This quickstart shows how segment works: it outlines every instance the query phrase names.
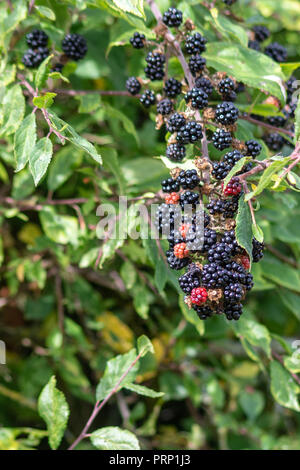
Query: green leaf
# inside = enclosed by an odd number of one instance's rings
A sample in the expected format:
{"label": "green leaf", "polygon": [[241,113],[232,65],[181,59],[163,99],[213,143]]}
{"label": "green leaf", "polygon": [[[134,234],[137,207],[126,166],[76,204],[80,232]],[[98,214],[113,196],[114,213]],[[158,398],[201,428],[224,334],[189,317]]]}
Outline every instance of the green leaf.
{"label": "green leaf", "polygon": [[49,8],[48,7],[35,5],[35,9],[41,17],[43,17],[49,19],[50,21],[54,21],[56,20],[56,16],[54,12]]}
{"label": "green leaf", "polygon": [[34,180],[36,187],[40,181],[45,174],[52,157],[53,149],[51,140],[47,136],[38,141],[29,157],[29,164],[30,170]]}
{"label": "green leaf", "polygon": [[47,180],[48,189],[51,191],[56,191],[72,174],[76,165],[81,160],[80,156],[74,160],[74,151],[72,145],[67,145],[55,154],[55,158],[53,158],[49,167],[48,175]]}
{"label": "green leaf", "polygon": [[300,299],[299,295],[296,294],[285,289],[280,289],[279,292],[280,297],[285,306],[294,314],[296,318],[300,321],[300,311],[299,307],[300,303]]}
{"label": "green leaf", "polygon": [[149,352],[153,354],[154,354],[154,350],[153,345],[149,338],[145,335],[143,335],[138,338],[137,343],[138,353],[143,357]]}
{"label": "green leaf", "polygon": [[240,171],[241,171],[246,162],[250,160],[252,158],[246,157],[242,157],[233,167],[228,174],[224,180],[224,184],[223,182],[224,188],[225,188],[234,175]]}
{"label": "green leaf", "polygon": [[58,94],[54,93],[48,92],[41,96],[37,96],[33,98],[33,104],[40,109],[45,108],[45,109],[51,107],[54,102],[54,97]]}
{"label": "green leaf", "polygon": [[134,434],[129,431],[121,429],[117,427],[105,427],[93,432],[90,437],[92,443],[97,449],[106,450],[140,450],[139,442]]}
{"label": "green leaf", "polygon": [[23,120],[20,126],[17,130],[15,134],[14,141],[14,153],[16,164],[16,172],[22,170],[26,165],[33,151],[36,141],[36,123],[35,114],[31,113]]}
{"label": "green leaf", "polygon": [[254,237],[261,243],[263,243],[264,239],[264,234],[262,229],[256,224],[252,224],[252,232]]}
{"label": "green leaf", "polygon": [[259,181],[254,191],[250,192],[245,197],[246,202],[255,196],[259,195],[272,181],[273,176],[283,168],[289,161],[289,157],[287,157],[279,161],[274,161],[271,165],[266,168],[261,176]]}
{"label": "green leaf", "polygon": [[183,299],[182,295],[180,295],[179,298],[179,306],[184,317],[189,323],[193,324],[198,332],[201,336],[204,334],[205,327],[204,326],[204,322],[201,320],[199,318],[195,311],[196,310],[190,309],[188,308]]}
{"label": "green leaf", "polygon": [[240,246],[246,250],[251,260],[252,260],[252,220],[250,210],[248,205],[242,196],[239,200],[238,215],[237,213],[235,233],[237,241]]}
{"label": "green leaf", "polygon": [[118,183],[119,187],[119,195],[123,195],[125,194],[125,190],[126,184],[124,177],[119,164],[118,155],[115,149],[110,148],[108,149],[103,149],[102,153],[103,165],[104,167],[109,169],[114,175]]}
{"label": "green leaf", "polygon": [[300,276],[298,272],[294,269],[286,264],[281,262],[274,259],[269,258],[263,260],[262,265],[262,275],[268,279],[273,281],[279,285],[287,288],[293,291],[300,292]]}
{"label": "green leaf", "polygon": [[258,391],[248,392],[244,389],[239,396],[239,403],[241,407],[247,416],[249,420],[254,421],[262,412],[265,405],[265,401],[264,397],[262,393]]}
{"label": "green leaf", "polygon": [[54,55],[49,55],[40,65],[37,70],[35,77],[35,85],[38,89],[42,88],[45,84],[49,73],[51,65],[50,61],[52,60],[53,56]]}
{"label": "green leaf", "polygon": [[138,135],[136,131],[136,127],[134,123],[123,113],[118,109],[112,107],[105,103],[104,108],[107,115],[114,119],[116,119],[120,121],[124,127],[125,130],[135,138],[137,145],[139,145],[140,144]]}
{"label": "green leaf", "polygon": [[133,365],[129,372],[119,385],[117,384],[125,372],[128,371],[130,367],[136,359],[137,355],[135,348],[123,355],[119,355],[108,361],[103,375],[97,387],[96,394],[97,401],[102,400],[107,396],[118,386],[117,390],[115,391],[119,391],[124,385],[132,382],[135,380],[139,367],[138,362]]}
{"label": "green leaf", "polygon": [[240,338],[245,338],[252,346],[259,347],[264,351],[269,358],[271,358],[271,346],[270,348],[271,341],[271,337],[269,332],[266,327],[256,322],[245,317],[241,317],[240,320],[233,325],[234,330],[236,335]]}
{"label": "green leaf", "polygon": [[215,26],[222,36],[229,41],[234,42],[239,42],[247,48],[248,42],[248,37],[245,29],[238,25],[234,23],[221,14],[216,8],[211,8],[210,12],[215,24]]}
{"label": "green leaf", "polygon": [[61,441],[65,431],[70,413],[69,408],[63,393],[56,388],[56,379],[53,375],[48,383],[44,388],[41,393],[38,400],[38,407],[39,415],[43,418],[46,423],[49,434],[49,444],[52,449],[57,449]]}
{"label": "green leaf", "polygon": [[152,398],[156,398],[164,396],[164,393],[162,392],[157,392],[145,386],[140,385],[131,383],[129,384],[127,384],[123,387],[126,389],[134,392],[141,395]]}
{"label": "green leaf", "polygon": [[284,360],[284,366],[292,373],[296,374],[300,373],[300,358],[299,353],[294,353],[296,354],[289,357],[285,357]]}
{"label": "green leaf", "polygon": [[4,97],[3,102],[1,106],[1,111],[3,108],[3,115],[2,126],[0,130],[0,135],[7,136],[13,134],[17,130],[21,123],[23,119],[25,110],[25,100],[20,85],[17,84],[8,90]]}
{"label": "green leaf", "polygon": [[[139,17],[145,18],[145,16],[143,6],[143,0],[111,0],[116,6],[117,8],[123,12],[128,12],[135,15]],[[111,2],[106,2],[109,3]]]}
{"label": "green leaf", "polygon": [[295,129],[294,142],[297,143],[300,139],[300,100],[298,95],[297,109],[296,107],[295,114]]}
{"label": "green leaf", "polygon": [[77,110],[81,113],[90,113],[94,111],[98,108],[99,108],[101,104],[101,100],[99,95],[95,94],[88,94],[86,95],[82,95],[76,96],[76,99],[78,99],[80,103],[79,109]]}
{"label": "green leaf", "polygon": [[78,226],[78,219],[75,217],[64,215],[57,214],[52,206],[45,206],[39,214],[42,226],[44,231],[48,238],[56,243],[65,245],[69,243],[75,246],[78,244],[79,229]]}
{"label": "green leaf", "polygon": [[278,362],[273,360],[270,367],[271,375],[271,392],[276,401],[281,405],[287,408],[292,409],[296,411],[300,411],[299,401],[298,403],[297,395],[299,392],[299,388],[296,384],[288,371]]}
{"label": "green leaf", "polygon": [[285,102],[286,94],[284,86],[284,75],[281,70],[280,65],[264,54],[253,50],[238,44],[233,45],[223,42],[213,42],[207,44],[206,52],[202,54],[207,60],[207,65],[217,70],[226,72],[230,75],[234,76],[237,80],[257,89],[266,91],[280,99],[283,104]]}

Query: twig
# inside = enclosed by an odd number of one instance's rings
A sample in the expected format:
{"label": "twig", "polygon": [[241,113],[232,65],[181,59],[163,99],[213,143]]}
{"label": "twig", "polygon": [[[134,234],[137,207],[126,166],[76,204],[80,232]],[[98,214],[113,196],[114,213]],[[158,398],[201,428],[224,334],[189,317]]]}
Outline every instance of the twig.
{"label": "twig", "polygon": [[299,269],[300,267],[296,260],[294,260],[282,254],[281,251],[277,250],[277,249],[270,245],[266,245],[267,249],[279,259],[285,263],[297,269]]}
{"label": "twig", "polygon": [[117,91],[111,90],[112,91],[104,90],[73,90],[59,89],[55,89],[52,91],[59,95],[78,96],[82,96],[90,94],[97,94],[105,96],[126,96],[134,98],[138,98],[142,95],[139,94],[135,95],[130,94],[128,91],[121,91],[115,90]]}
{"label": "twig", "polygon": [[[257,226],[254,213],[254,209],[253,208],[251,198],[249,201],[248,199],[248,204],[250,211],[253,225],[256,227]],[[249,193],[249,190],[246,181],[244,181],[242,182],[245,194]]]}
{"label": "twig", "polygon": [[55,278],[55,289],[57,302],[58,320],[58,325],[63,337],[64,337],[64,313],[63,300],[62,281],[59,272],[57,272]]}
{"label": "twig", "polygon": [[294,137],[294,133],[285,129],[280,128],[271,125],[262,121],[257,120],[249,116],[245,116],[241,115],[240,118],[249,122],[260,126],[268,129],[274,132],[279,132],[287,135],[291,137]]}

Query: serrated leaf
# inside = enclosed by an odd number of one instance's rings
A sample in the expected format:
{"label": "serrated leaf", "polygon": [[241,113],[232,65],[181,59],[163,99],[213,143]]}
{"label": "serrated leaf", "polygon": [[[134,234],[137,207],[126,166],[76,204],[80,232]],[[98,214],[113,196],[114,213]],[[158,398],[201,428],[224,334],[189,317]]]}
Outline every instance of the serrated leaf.
{"label": "serrated leaf", "polygon": [[135,124],[123,113],[118,109],[114,108],[106,103],[105,103],[104,107],[105,111],[109,117],[119,120],[122,124],[123,125],[125,130],[135,138],[137,145],[140,145],[138,134],[137,135]]}
{"label": "serrated leaf", "polygon": [[239,200],[238,215],[237,213],[235,233],[237,241],[240,246],[246,250],[250,258],[250,262],[252,259],[252,220],[250,210],[242,195]]}
{"label": "serrated leaf", "polygon": [[30,170],[34,180],[36,187],[40,181],[45,174],[52,157],[53,149],[52,142],[48,137],[44,137],[38,141],[29,157],[29,164]]}
{"label": "serrated leaf", "polygon": [[40,109],[45,108],[45,109],[51,107],[54,101],[54,97],[58,94],[54,93],[48,92],[41,96],[37,96],[33,98],[33,104]]}
{"label": "serrated leaf", "polygon": [[246,32],[244,28],[243,28],[237,24],[232,22],[219,12],[218,12],[217,8],[211,8],[210,12],[215,24],[215,26],[221,35],[228,40],[232,42],[239,42],[247,48],[248,42],[248,37]]}
{"label": "serrated leaf", "polygon": [[13,134],[17,130],[23,119],[25,110],[25,100],[20,85],[16,84],[5,93],[3,101],[1,105],[1,112],[3,109],[3,114],[2,125],[0,131],[0,135],[5,135],[7,136]]}
{"label": "serrated leaf", "polygon": [[26,165],[32,153],[35,146],[36,140],[36,123],[35,114],[31,113],[23,120],[20,126],[17,130],[15,134],[14,141],[14,153],[16,164],[16,172],[22,170]]}
{"label": "serrated leaf", "polygon": [[128,12],[135,15],[139,17],[145,18],[145,16],[143,6],[143,0],[110,0],[123,12]]}
{"label": "serrated leaf", "polygon": [[278,362],[273,360],[270,367],[271,373],[271,391],[273,396],[278,403],[284,407],[292,409],[296,411],[300,411],[300,408],[297,396],[299,392],[299,388],[288,371]]}
{"label": "serrated leaf", "polygon": [[49,444],[52,449],[57,449],[61,441],[65,431],[70,413],[68,404],[62,392],[56,388],[56,379],[53,375],[48,383],[44,388],[41,393],[38,400],[38,407],[39,415],[43,418],[46,423],[49,434]]}
{"label": "serrated leaf", "polygon": [[272,181],[273,176],[283,168],[289,161],[289,157],[286,157],[286,158],[272,162],[264,171],[261,176],[257,185],[253,192],[249,193],[245,196],[245,200],[247,201],[256,196],[262,193],[262,192]]}
{"label": "serrated leaf", "polygon": [[262,348],[269,358],[271,357],[271,346],[270,348],[271,341],[271,337],[269,332],[266,327],[256,322],[245,317],[241,317],[240,320],[233,325],[234,330],[237,336],[241,338],[245,338],[252,346]]}
{"label": "serrated leaf", "polygon": [[164,393],[162,392],[157,392],[145,386],[140,385],[132,383],[128,384],[127,384],[123,387],[126,389],[134,392],[141,395],[152,398],[156,398],[164,396]]}
{"label": "serrated leaf", "polygon": [[79,229],[78,226],[78,219],[75,217],[64,215],[57,214],[52,206],[45,206],[39,214],[42,226],[45,233],[48,238],[56,243],[65,245],[69,243],[75,246],[78,244]]}
{"label": "serrated leaf", "polygon": [[129,431],[121,429],[117,427],[104,427],[93,432],[90,436],[91,441],[94,446],[98,449],[105,450],[139,450],[140,448],[139,443],[135,435]]}
{"label": "serrated leaf", "polygon": [[54,55],[49,55],[40,65],[37,70],[35,77],[35,85],[38,89],[42,88],[45,84],[49,73],[50,71],[50,61],[52,60],[53,56]]}

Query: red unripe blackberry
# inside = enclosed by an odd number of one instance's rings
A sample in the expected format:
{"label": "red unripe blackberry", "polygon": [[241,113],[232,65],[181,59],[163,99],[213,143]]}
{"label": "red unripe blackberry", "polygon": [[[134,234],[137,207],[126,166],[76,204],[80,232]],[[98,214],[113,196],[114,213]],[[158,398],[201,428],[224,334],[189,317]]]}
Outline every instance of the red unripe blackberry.
{"label": "red unripe blackberry", "polygon": [[133,37],[130,38],[130,42],[133,47],[137,49],[139,49],[144,48],[146,39],[144,34],[142,34],[138,32],[134,32]]}
{"label": "red unripe blackberry", "polygon": [[206,302],[208,296],[207,291],[206,289],[202,287],[197,287],[199,288],[194,288],[191,292],[191,302],[196,305],[201,305]]}
{"label": "red unripe blackberry", "polygon": [[180,228],[179,229],[180,234],[182,237],[182,238],[186,239],[187,236],[190,228],[192,226],[189,224],[182,224]]}
{"label": "red unripe blackberry", "polygon": [[224,195],[229,196],[234,196],[238,195],[241,192],[242,188],[240,181],[238,177],[233,177],[229,182],[225,188],[224,187],[223,183],[222,182],[222,187]]}
{"label": "red unripe blackberry", "polygon": [[172,77],[173,78],[168,79],[165,83],[164,89],[163,89],[167,97],[172,98],[173,98],[180,94],[182,89],[182,85],[179,81]]}
{"label": "red unripe blackberry", "polygon": [[241,262],[243,267],[245,268],[243,269],[249,270],[250,268],[250,260],[248,256],[246,255],[244,255],[240,257]]}
{"label": "red unripe blackberry", "polygon": [[186,258],[189,254],[189,250],[188,250],[185,242],[181,242],[183,243],[176,244],[174,247],[174,254],[177,258],[181,259]]}
{"label": "red unripe blackberry", "polygon": [[166,196],[165,199],[166,204],[177,204],[180,198],[180,195],[178,193],[174,192],[172,192],[172,193]]}
{"label": "red unripe blackberry", "polygon": [[185,48],[186,52],[189,54],[195,54],[203,52],[206,50],[206,44],[207,40],[200,33],[196,32],[196,33],[188,37],[186,41]]}
{"label": "red unripe blackberry", "polygon": [[165,24],[169,27],[178,27],[181,25],[182,21],[182,12],[179,10],[173,7],[170,7],[163,15],[162,21]]}

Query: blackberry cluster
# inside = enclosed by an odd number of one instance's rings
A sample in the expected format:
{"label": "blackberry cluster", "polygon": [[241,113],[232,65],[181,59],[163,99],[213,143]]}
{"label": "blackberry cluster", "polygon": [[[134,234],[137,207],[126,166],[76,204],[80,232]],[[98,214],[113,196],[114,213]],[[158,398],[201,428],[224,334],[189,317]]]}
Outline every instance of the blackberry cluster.
{"label": "blackberry cluster", "polygon": [[139,81],[136,77],[129,77],[126,82],[126,88],[129,93],[133,95],[135,95],[139,93],[141,89],[141,85]]}
{"label": "blackberry cluster", "polygon": [[191,106],[196,109],[202,109],[208,106],[208,96],[203,89],[194,87],[190,90],[189,90],[185,96],[185,99],[187,103],[191,102]]}
{"label": "blackberry cluster", "polygon": [[199,193],[194,192],[190,191],[186,191],[180,195],[180,204],[183,209],[185,205],[190,205],[193,207],[195,207],[198,203],[199,205]]}
{"label": "blackberry cluster", "polygon": [[166,155],[171,161],[178,162],[182,161],[185,156],[186,152],[185,147],[181,144],[180,144],[174,143],[176,144],[171,144],[167,146]]}
{"label": "blackberry cluster", "polygon": [[202,132],[202,128],[200,124],[194,121],[188,121],[185,125],[181,127],[177,133],[177,134],[176,138],[179,143],[183,144],[194,143],[202,138],[203,134]]}
{"label": "blackberry cluster", "polygon": [[178,176],[176,180],[182,189],[193,189],[199,185],[200,181],[200,179],[198,175],[196,170],[192,169],[192,170],[181,171]]}
{"label": "blackberry cluster", "polygon": [[270,32],[268,28],[262,25],[258,25],[253,27],[253,31],[255,36],[255,40],[259,42],[263,42],[270,37]]}
{"label": "blackberry cluster", "polygon": [[132,35],[134,36],[130,38],[130,42],[133,47],[137,49],[140,49],[144,48],[146,39],[144,34],[138,33],[140,32],[136,32]]}
{"label": "blackberry cluster", "polygon": [[189,294],[191,293],[194,288],[197,288],[201,286],[201,269],[195,264],[191,264],[188,271],[181,276],[179,278],[179,283],[180,287],[184,293]]}
{"label": "blackberry cluster", "polygon": [[196,54],[204,52],[206,50],[206,46],[207,40],[200,33],[196,32],[196,33],[188,37],[185,44],[185,49],[188,55],[189,54]]}
{"label": "blackberry cluster", "polygon": [[286,62],[287,58],[287,51],[285,47],[280,44],[276,42],[268,45],[265,49],[265,54],[272,58],[275,61],[279,63]]}
{"label": "blackberry cluster", "polygon": [[256,140],[252,139],[249,140],[245,142],[246,150],[246,155],[252,156],[254,158],[259,155],[262,149],[262,146]]}
{"label": "blackberry cluster", "polygon": [[40,46],[35,49],[28,49],[25,53],[22,58],[22,63],[28,68],[36,68],[48,57],[49,53],[48,47],[44,47]]}
{"label": "blackberry cluster", "polygon": [[171,98],[175,98],[177,95],[181,94],[182,89],[182,85],[179,81],[172,77],[165,82],[164,91],[167,97]]}
{"label": "blackberry cluster", "polygon": [[220,180],[224,179],[230,171],[231,170],[231,166],[227,164],[227,163],[223,161],[224,162],[215,162],[213,163],[213,167],[212,174],[215,179]]}
{"label": "blackberry cluster", "polygon": [[148,108],[152,105],[154,105],[156,100],[155,95],[152,90],[146,90],[142,95],[140,99],[140,101],[146,109],[147,108]]}
{"label": "blackberry cluster", "polygon": [[146,58],[147,65],[144,71],[147,78],[149,78],[151,81],[162,80],[164,76],[164,71],[165,57],[163,54],[157,53],[149,52]]}
{"label": "blackberry cluster", "polygon": [[163,192],[167,193],[178,192],[180,189],[180,185],[177,179],[174,180],[173,178],[170,178],[166,179],[161,182],[162,190]]}
{"label": "blackberry cluster", "polygon": [[168,98],[166,98],[162,100],[157,104],[157,111],[158,113],[163,115],[164,116],[171,114],[171,113],[173,110],[173,105],[172,101]]}
{"label": "blackberry cluster", "polygon": [[62,49],[66,56],[71,59],[77,61],[81,59],[86,55],[87,51],[87,45],[86,41],[81,35],[74,33],[72,34],[67,34],[63,40],[62,43]]}
{"label": "blackberry cluster", "polygon": [[214,312],[213,311],[209,306],[203,306],[193,305],[193,309],[194,309],[201,320],[205,320],[213,315]]}
{"label": "blackberry cluster", "polygon": [[37,29],[35,29],[26,35],[26,41],[29,47],[34,50],[40,47],[47,47],[48,41],[48,36],[44,31]]}
{"label": "blackberry cluster", "polygon": [[228,321],[229,320],[239,320],[239,319],[243,312],[243,308],[241,303],[225,303],[224,309],[224,313]]}
{"label": "blackberry cluster", "polygon": [[212,137],[212,141],[214,146],[219,150],[223,150],[231,146],[232,142],[232,138],[231,133],[222,129],[217,129],[214,133]]}
{"label": "blackberry cluster", "polygon": [[182,21],[182,12],[179,10],[173,7],[170,7],[163,15],[163,23],[167,25],[169,27],[178,27],[181,25]]}
{"label": "blackberry cluster", "polygon": [[264,254],[264,250],[265,246],[264,243],[261,243],[254,238],[253,237],[252,244],[252,254],[253,262],[259,262],[262,258]]}
{"label": "blackberry cluster", "polygon": [[219,288],[223,287],[228,284],[230,279],[230,275],[227,269],[216,263],[213,262],[208,264],[204,265],[202,273],[202,282],[204,286],[210,289]]}
{"label": "blackberry cluster", "polygon": [[270,125],[277,127],[284,127],[287,121],[287,119],[281,116],[269,116],[267,120]]}
{"label": "blackberry cluster", "polygon": [[233,101],[236,99],[235,86],[235,82],[229,77],[227,77],[223,79],[218,83],[218,90],[221,95],[222,95],[222,99],[225,101]]}
{"label": "blackberry cluster", "polygon": [[209,96],[212,94],[213,90],[213,86],[211,82],[208,78],[200,76],[201,77],[197,77],[195,81],[195,87],[201,89]]}
{"label": "blackberry cluster", "polygon": [[223,0],[224,3],[229,6],[233,5],[237,0]]}
{"label": "blackberry cluster", "polygon": [[256,40],[249,40],[248,43],[248,47],[253,50],[258,51],[258,52],[261,51],[261,47],[260,42],[259,42]]}
{"label": "blackberry cluster", "polygon": [[275,151],[275,152],[281,150],[281,148],[284,146],[286,139],[277,133],[270,133],[264,137],[264,140],[269,149]]}
{"label": "blackberry cluster", "polygon": [[237,121],[239,114],[238,108],[231,102],[226,102],[226,101],[216,106],[216,120],[220,123],[226,126],[234,124]]}
{"label": "blackberry cluster", "polygon": [[209,203],[207,204],[207,208],[210,214],[213,215],[223,215],[225,219],[228,218],[232,218],[236,215],[238,208],[238,197],[234,197],[232,198],[227,200],[221,199],[211,199]]}
{"label": "blackberry cluster", "polygon": [[185,117],[183,115],[176,112],[169,118],[167,124],[167,128],[168,132],[174,133],[174,132],[178,131],[185,125],[186,121]]}
{"label": "blackberry cluster", "polygon": [[191,56],[188,64],[189,66],[189,68],[193,76],[196,76],[199,72],[203,71],[206,65],[206,59],[199,54],[196,54]]}
{"label": "blackberry cluster", "polygon": [[175,256],[173,251],[171,250],[167,250],[166,255],[167,261],[171,269],[178,270],[180,270],[187,266],[190,262],[190,259],[188,258],[184,258],[180,259]]}

